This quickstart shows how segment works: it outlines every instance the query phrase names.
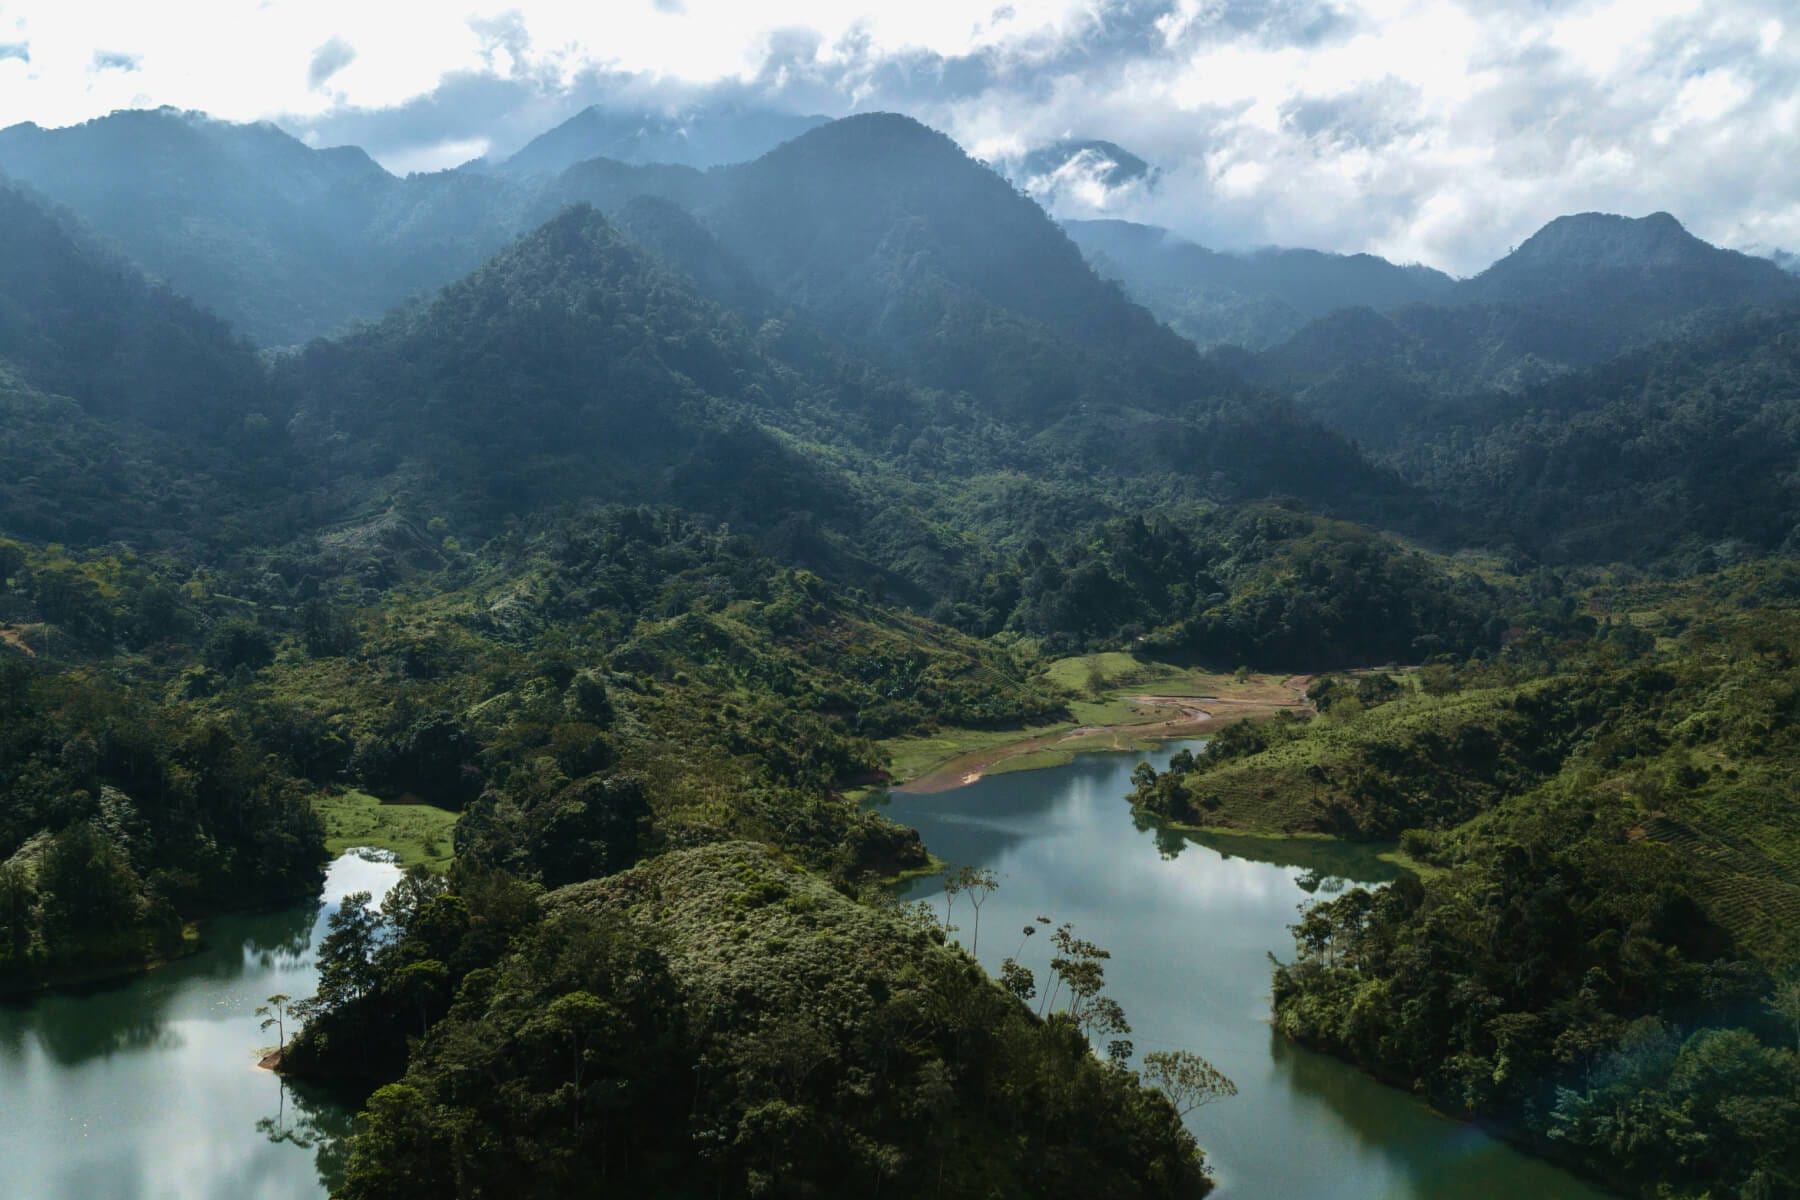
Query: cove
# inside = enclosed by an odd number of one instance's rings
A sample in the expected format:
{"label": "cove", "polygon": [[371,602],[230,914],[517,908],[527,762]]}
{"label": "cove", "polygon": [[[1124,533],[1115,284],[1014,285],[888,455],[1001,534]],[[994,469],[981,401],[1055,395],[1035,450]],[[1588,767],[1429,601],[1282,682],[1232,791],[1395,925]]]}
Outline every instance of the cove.
{"label": "cove", "polygon": [[317,1200],[338,1182],[352,1110],[326,1093],[288,1082],[257,1066],[258,1048],[275,1044],[275,1031],[262,1032],[255,1008],[276,992],[302,998],[314,993],[317,975],[313,952],[340,897],[362,889],[381,897],[399,876],[398,866],[347,855],[331,863],[320,900],[276,913],[224,917],[206,923],[202,952],[124,983],[75,994],[52,994],[0,1007],[0,1193],[24,1200]]}
{"label": "cove", "polygon": [[[1352,883],[1389,882],[1399,871],[1365,848],[1335,842],[1213,837],[1175,833],[1134,817],[1127,802],[1132,767],[1147,758],[1160,770],[1188,742],[1167,744],[1158,752],[1082,754],[1067,766],[987,776],[964,788],[930,795],[889,794],[881,803],[885,815],[917,829],[930,850],[946,863],[991,868],[1001,884],[981,909],[977,958],[997,977],[1001,959],[1014,954],[1045,983],[1049,976],[1049,927],[1026,940],[1021,929],[1042,915],[1111,951],[1106,990],[1127,1012],[1137,1053],[1184,1048],[1199,1051],[1234,1080],[1240,1093],[1190,1114],[1189,1123],[1217,1176],[1221,1200],[1498,1200],[1525,1196],[1547,1200],[1597,1200],[1603,1193],[1327,1056],[1298,1048],[1275,1035],[1269,1024],[1270,953],[1291,957],[1290,926],[1303,903]],[[903,894],[945,911],[939,878],[911,881]],[[952,912],[963,945],[976,942],[973,907],[963,898]]]}

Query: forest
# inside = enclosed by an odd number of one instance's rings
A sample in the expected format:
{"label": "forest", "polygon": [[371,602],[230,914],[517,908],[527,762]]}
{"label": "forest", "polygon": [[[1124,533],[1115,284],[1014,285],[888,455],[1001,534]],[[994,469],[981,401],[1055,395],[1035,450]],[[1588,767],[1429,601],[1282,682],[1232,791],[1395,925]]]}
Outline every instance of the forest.
{"label": "forest", "polygon": [[[1793,798],[1800,586],[1791,558],[1800,279],[1693,237],[1671,218],[1563,218],[1473,280],[1300,251],[1229,257],[1111,224],[1067,227],[944,135],[892,113],[820,123],[754,160],[711,169],[584,158],[551,172],[394,176],[264,129],[160,109],[0,143],[0,463],[0,992],[39,992],[192,954],[212,917],[317,898],[333,809],[354,798],[441,810],[452,833],[382,906],[360,894],[336,910],[281,1069],[356,1094],[369,1119],[348,1143],[341,1195],[578,1195],[593,1182],[658,1195],[1201,1196],[1213,1186],[1202,1149],[1098,995],[1100,949],[1070,940],[1054,971],[1066,1008],[1024,1002],[1046,979],[994,978],[891,885],[949,865],[861,794],[891,779],[895,739],[1072,727],[1087,693],[1050,668],[1075,656],[1312,678],[1298,712],[1220,728],[1117,802],[1168,828],[1391,843],[1408,869],[1394,884],[1330,895],[1302,912],[1273,978],[1274,1028],[1625,1195],[1799,1196],[1800,842]],[[136,209],[92,183],[142,171],[142,138],[181,165]],[[286,275],[250,287],[215,244],[181,258],[186,219]],[[355,254],[308,263],[323,228]]]}

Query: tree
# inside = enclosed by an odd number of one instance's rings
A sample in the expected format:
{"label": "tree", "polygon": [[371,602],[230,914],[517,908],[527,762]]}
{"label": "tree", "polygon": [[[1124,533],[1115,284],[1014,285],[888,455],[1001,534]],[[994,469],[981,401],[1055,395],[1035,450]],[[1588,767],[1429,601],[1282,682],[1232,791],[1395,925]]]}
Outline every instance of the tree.
{"label": "tree", "polygon": [[255,671],[267,666],[273,661],[275,650],[273,642],[269,635],[254,622],[242,619],[231,619],[218,624],[208,636],[204,648],[204,656],[208,665],[219,671],[229,673],[241,665]]}
{"label": "tree", "polygon": [[579,1135],[582,1127],[582,1095],[588,1055],[612,1028],[616,1014],[612,1006],[589,992],[578,990],[559,997],[550,1004],[545,1012],[544,1023],[547,1030],[569,1042],[572,1056],[573,1112],[574,1131]]}
{"label": "tree", "polygon": [[371,893],[365,891],[347,894],[327,922],[328,932],[318,951],[319,970],[318,1003],[322,1011],[335,1012],[360,999],[378,986],[379,976],[373,960],[381,938],[383,920],[373,908]]}
{"label": "tree", "polygon": [[1800,975],[1795,975],[1778,984],[1768,1002],[1768,1007],[1771,1012],[1788,1022],[1793,1028],[1797,1053],[1800,1052]]}
{"label": "tree", "polygon": [[1071,923],[1063,923],[1052,935],[1053,946],[1059,952],[1050,965],[1058,982],[1045,1001],[1053,1007],[1057,994],[1064,985],[1069,989],[1068,1015],[1078,1026],[1082,1026],[1084,1009],[1104,988],[1104,961],[1110,959],[1111,953],[1092,943],[1075,937]]}
{"label": "tree", "polygon": [[[1000,970],[1000,982],[1005,989],[1022,1003],[1028,1003],[1036,994],[1035,977],[1031,971],[1017,963],[1015,959],[1009,957],[1002,962]],[[1032,932],[1027,926],[1027,933]]]}
{"label": "tree", "polygon": [[420,1032],[421,1038],[429,1031],[429,1015],[432,1001],[443,993],[449,984],[449,973],[444,963],[436,959],[427,959],[408,964],[393,975],[393,980],[396,990],[416,1006],[420,1017]]}
{"label": "tree", "polygon": [[958,893],[967,893],[975,913],[975,919],[970,952],[978,954],[980,915],[982,903],[998,888],[998,879],[990,869],[965,866],[957,869],[952,878],[946,880],[946,892],[952,896]]}
{"label": "tree", "polygon": [[0,595],[7,591],[10,579],[21,572],[26,562],[26,558],[23,547],[19,543],[6,539],[0,539]]}
{"label": "tree", "polygon": [[285,994],[277,993],[269,997],[266,1005],[256,1007],[256,1014],[265,1018],[259,1026],[264,1031],[274,1025],[278,1030],[278,1054],[285,1051],[286,1042],[285,1031],[285,1021],[291,997]]}
{"label": "tree", "polygon": [[0,964],[21,967],[30,956],[33,931],[33,909],[37,899],[36,890],[22,865],[10,863],[0,863]]}
{"label": "tree", "polygon": [[[55,952],[69,954],[80,953],[82,939],[121,934],[138,924],[140,895],[138,880],[125,856],[89,821],[79,821],[56,835],[40,866],[37,884],[40,893],[46,937]],[[64,942],[59,947],[52,939]]]}
{"label": "tree", "polygon": [[1145,1055],[1140,1073],[1144,1080],[1162,1092],[1171,1102],[1182,1117],[1219,1099],[1235,1096],[1238,1088],[1231,1080],[1205,1059],[1189,1050],[1151,1052]]}

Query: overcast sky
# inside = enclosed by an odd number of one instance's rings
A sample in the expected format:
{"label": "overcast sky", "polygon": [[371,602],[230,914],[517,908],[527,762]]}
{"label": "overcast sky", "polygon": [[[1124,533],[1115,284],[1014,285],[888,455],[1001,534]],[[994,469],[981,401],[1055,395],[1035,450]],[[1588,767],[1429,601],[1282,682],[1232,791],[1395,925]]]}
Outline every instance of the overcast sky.
{"label": "overcast sky", "polygon": [[1114,215],[1168,225],[1212,246],[1280,244],[1377,253],[1469,274],[1561,212],[1670,210],[1707,240],[1744,248],[1800,247],[1800,6],[1788,0],[1018,0],[988,9],[955,0],[522,0],[490,5],[447,0],[0,0],[0,123],[69,124],[119,108],[170,104],[236,120],[271,119],[314,144],[359,143],[396,172],[451,165],[482,153],[503,154],[591,102],[667,107],[720,98],[802,112],[906,111],[953,135],[973,154],[994,161],[1060,137],[1109,138],[1161,168],[1156,184],[1108,190],[1085,178],[1061,179],[1055,202],[1060,215]]}

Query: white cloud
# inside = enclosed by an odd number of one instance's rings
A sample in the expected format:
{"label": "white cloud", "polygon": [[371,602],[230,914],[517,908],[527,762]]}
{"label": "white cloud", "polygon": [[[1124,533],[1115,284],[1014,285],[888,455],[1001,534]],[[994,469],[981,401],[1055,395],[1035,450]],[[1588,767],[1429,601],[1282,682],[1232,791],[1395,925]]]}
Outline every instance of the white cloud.
{"label": "white cloud", "polygon": [[[1472,272],[1557,214],[1588,209],[1676,212],[1702,236],[1725,243],[1799,246],[1800,39],[1788,0],[1019,0],[972,6],[952,0],[779,0],[628,0],[577,6],[554,0],[473,1],[187,0],[180,23],[154,7],[92,0],[9,0],[1,24],[0,95],[3,117],[63,125],[121,107],[166,103],[240,120],[273,118],[313,140],[355,137],[392,168],[438,165],[479,146],[503,153],[587,103],[611,96],[657,107],[715,95],[828,114],[883,107],[911,111],[989,158],[1072,136],[1111,139],[1162,169],[1156,188],[1059,187],[1056,203],[1074,216],[1090,210],[1164,223],[1213,244],[1285,243],[1379,252]],[[95,70],[97,52],[134,67]]]}

